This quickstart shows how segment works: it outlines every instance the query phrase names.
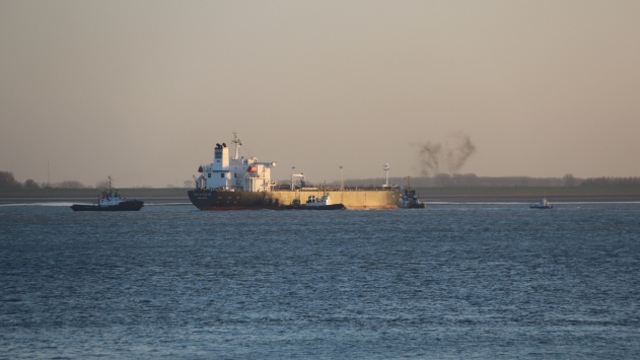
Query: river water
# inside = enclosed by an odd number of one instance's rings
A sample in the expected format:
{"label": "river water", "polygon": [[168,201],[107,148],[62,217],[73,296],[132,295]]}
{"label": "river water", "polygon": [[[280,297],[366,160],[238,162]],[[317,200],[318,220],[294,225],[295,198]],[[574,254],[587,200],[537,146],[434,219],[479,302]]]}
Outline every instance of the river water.
{"label": "river water", "polygon": [[267,211],[201,212],[190,205],[150,205],[135,213],[73,213],[65,203],[24,206],[0,206],[0,358],[111,359],[202,358],[243,359],[637,359],[640,352],[640,204],[557,204],[554,210],[530,210],[526,204],[430,204],[425,210],[327,211]]}

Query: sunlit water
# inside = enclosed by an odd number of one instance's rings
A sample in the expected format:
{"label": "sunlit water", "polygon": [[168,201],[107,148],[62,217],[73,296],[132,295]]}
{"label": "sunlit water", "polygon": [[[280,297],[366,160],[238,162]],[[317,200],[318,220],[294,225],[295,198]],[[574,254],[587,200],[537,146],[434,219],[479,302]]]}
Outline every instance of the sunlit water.
{"label": "sunlit water", "polygon": [[553,210],[531,210],[522,204],[439,205],[420,210],[299,212],[268,211],[201,212],[190,206],[147,206],[139,212],[113,213],[73,212],[66,206],[0,206],[0,358],[105,358],[336,359],[637,359],[640,352],[640,204],[560,204]]}

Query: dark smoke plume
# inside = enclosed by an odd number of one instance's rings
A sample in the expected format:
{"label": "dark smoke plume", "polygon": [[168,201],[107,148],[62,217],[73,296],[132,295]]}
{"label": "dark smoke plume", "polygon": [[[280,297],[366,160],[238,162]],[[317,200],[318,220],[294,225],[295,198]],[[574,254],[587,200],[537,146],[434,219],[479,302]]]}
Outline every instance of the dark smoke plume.
{"label": "dark smoke plume", "polygon": [[454,145],[453,149],[449,150],[447,154],[447,163],[450,174],[455,174],[465,163],[468,158],[475,152],[476,148],[471,142],[469,137],[461,132],[452,135]]}
{"label": "dark smoke plume", "polygon": [[440,173],[440,166],[445,164],[450,174],[455,174],[463,167],[467,160],[476,150],[469,137],[461,132],[451,134],[449,141],[445,142],[444,146],[440,143],[433,143],[429,141],[425,144],[417,144],[419,147],[419,156],[422,167],[421,171],[422,175],[426,176],[431,174],[435,176]]}
{"label": "dark smoke plume", "polygon": [[429,171],[435,174],[438,174],[440,160],[442,152],[442,145],[439,143],[432,144],[431,142],[428,142],[420,147],[420,159],[422,166],[422,174],[426,176],[429,172]]}

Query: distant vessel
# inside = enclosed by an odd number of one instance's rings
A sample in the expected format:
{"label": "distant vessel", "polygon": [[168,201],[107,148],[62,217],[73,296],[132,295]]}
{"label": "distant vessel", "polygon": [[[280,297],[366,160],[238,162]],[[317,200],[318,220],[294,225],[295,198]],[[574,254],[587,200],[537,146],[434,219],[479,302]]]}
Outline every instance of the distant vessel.
{"label": "distant vessel", "polygon": [[109,192],[102,192],[103,198],[98,200],[98,204],[89,205],[75,204],[70,207],[74,211],[139,211],[143,206],[144,202],[139,200],[133,200],[121,198],[118,190],[112,190],[112,179],[109,175]]}
{"label": "distant vessel", "polygon": [[[396,209],[401,194],[397,189],[390,187],[362,190],[334,190],[322,191],[315,187],[308,187],[304,180],[304,174],[291,174],[291,189],[276,189],[276,184],[271,179],[271,168],[276,167],[276,162],[259,162],[254,156],[248,159],[239,156],[239,148],[243,144],[234,132],[235,155],[231,158],[226,143],[217,144],[214,153],[213,163],[197,168],[201,175],[195,179],[196,188],[187,192],[192,203],[200,210],[227,210],[268,209],[281,210],[289,208],[293,205],[301,206],[302,200],[314,196],[321,199],[325,194],[334,201],[343,205],[348,209]],[[300,187],[294,184],[294,179],[300,179]]]}
{"label": "distant vessel", "polygon": [[342,204],[333,204],[330,197],[326,193],[319,199],[314,195],[309,196],[307,201],[306,201],[305,205],[293,205],[288,208],[298,210],[344,210],[347,208]]}
{"label": "distant vessel", "polygon": [[540,203],[531,205],[530,208],[535,209],[553,209],[553,204],[549,203],[546,198],[546,194],[545,196],[541,201]]}
{"label": "distant vessel", "polygon": [[409,209],[422,209],[426,207],[426,204],[420,201],[417,196],[415,190],[410,187],[410,179],[411,178],[407,177],[408,183],[408,187],[404,191],[400,200],[398,208]]}

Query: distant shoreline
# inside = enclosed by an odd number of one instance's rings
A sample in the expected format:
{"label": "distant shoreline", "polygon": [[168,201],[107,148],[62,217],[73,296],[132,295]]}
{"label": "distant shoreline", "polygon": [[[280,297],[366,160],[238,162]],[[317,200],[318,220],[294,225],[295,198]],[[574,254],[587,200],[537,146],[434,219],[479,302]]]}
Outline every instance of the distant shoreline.
{"label": "distant shoreline", "polygon": [[[60,202],[78,203],[87,204],[97,204],[98,199],[94,197],[91,198],[87,197],[17,197],[2,197],[0,200],[0,205],[19,204],[51,203]],[[190,204],[188,197],[161,197],[135,198],[149,204],[164,203],[186,203]]]}
{"label": "distant shoreline", "polygon": [[[538,203],[545,195],[551,203],[592,202],[640,202],[640,187],[581,187],[443,187],[415,188],[420,200],[429,203]],[[19,204],[59,202],[96,203],[101,196],[100,189],[41,189],[33,191],[20,189],[12,192],[0,192],[0,204]],[[138,199],[150,204],[159,203],[191,203],[186,193],[190,189],[182,188],[152,189],[148,188],[134,188],[132,189],[121,189],[122,196],[131,199]]]}
{"label": "distant shoreline", "polygon": [[[465,195],[438,195],[434,196],[419,196],[420,200],[428,204],[431,203],[538,203],[543,197],[519,196],[503,196],[489,195],[491,196],[475,195],[471,196]],[[640,202],[640,195],[624,195],[620,196],[612,195],[577,195],[553,196],[546,197],[552,203],[605,202]]]}
{"label": "distant shoreline", "polygon": [[[500,196],[462,196],[458,195],[446,196],[420,196],[419,199],[427,204],[465,204],[500,203],[522,203],[531,204],[540,202],[541,198],[535,199],[528,197]],[[587,196],[578,196],[546,197],[552,203],[604,203],[608,202],[617,203],[640,203],[640,195],[636,196],[599,196],[589,195]],[[46,198],[0,198],[0,205],[23,204],[53,203],[60,202],[92,204],[97,203],[97,199],[87,198],[62,198],[48,197]],[[188,197],[181,198],[171,197],[155,197],[153,198],[137,198],[148,204],[190,204]]]}
{"label": "distant shoreline", "polygon": [[[89,188],[79,189],[37,189],[33,190],[21,189],[13,191],[8,191],[0,192],[0,204],[8,204],[15,203],[20,204],[46,202],[67,202],[90,203],[97,203],[100,198],[102,198],[101,189],[93,189]],[[120,189],[121,196],[124,198],[141,200],[150,203],[183,202],[190,203],[187,193],[188,189],[184,188],[150,189],[152,188],[134,188],[132,189]]]}

